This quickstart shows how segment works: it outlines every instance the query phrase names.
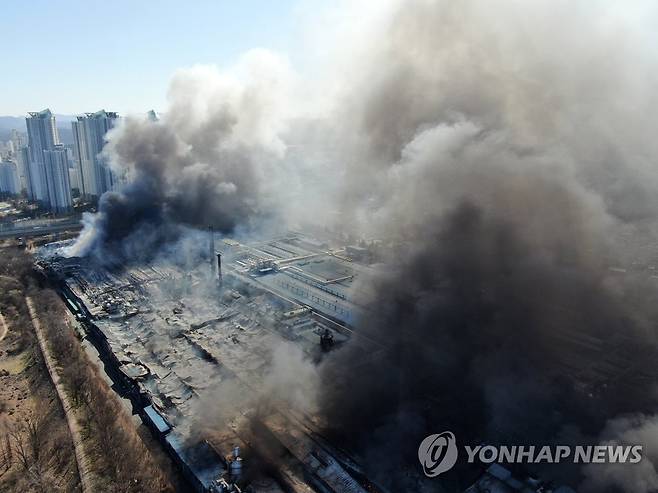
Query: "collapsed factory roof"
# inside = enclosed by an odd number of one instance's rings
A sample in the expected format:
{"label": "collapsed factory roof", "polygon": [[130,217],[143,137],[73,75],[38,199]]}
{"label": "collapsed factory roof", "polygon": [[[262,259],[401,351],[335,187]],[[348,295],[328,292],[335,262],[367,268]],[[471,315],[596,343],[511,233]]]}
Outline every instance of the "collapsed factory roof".
{"label": "collapsed factory roof", "polygon": [[[356,278],[370,267],[351,258],[345,249],[330,248],[326,243],[294,232],[282,238],[256,243],[243,243],[230,239],[210,243],[218,255],[212,270],[206,261],[191,270],[164,260],[112,271],[94,265],[86,258],[68,258],[57,255],[59,244],[42,250],[40,264],[52,278],[58,279],[69,305],[103,349],[134,402],[141,402],[140,415],[162,439],[164,445],[184,462],[199,491],[211,491],[215,480],[230,471],[230,461],[224,454],[238,443],[248,455],[258,441],[236,423],[251,419],[256,396],[264,391],[277,347],[292,347],[308,360],[318,361],[330,345],[339,345],[352,338],[371,354],[379,349],[374,342],[353,336],[350,326],[363,310],[353,300]],[[259,417],[260,423],[290,452],[288,463],[279,464],[281,481],[292,491],[314,491],[307,485],[309,472],[326,491],[363,492],[363,487],[344,467],[352,459],[335,460],[339,453],[316,435],[320,425],[314,416],[296,414],[281,402]],[[220,407],[229,426],[200,436],[198,419],[205,405]],[[263,476],[254,483],[271,485],[258,491],[277,491]]]}

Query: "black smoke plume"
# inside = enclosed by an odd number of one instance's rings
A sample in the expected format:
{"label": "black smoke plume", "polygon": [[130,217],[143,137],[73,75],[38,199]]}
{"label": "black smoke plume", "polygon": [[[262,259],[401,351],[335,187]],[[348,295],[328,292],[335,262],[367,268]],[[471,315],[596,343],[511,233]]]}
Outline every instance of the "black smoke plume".
{"label": "black smoke plume", "polygon": [[[411,228],[408,236],[422,240],[403,244],[389,264],[390,270],[375,281],[368,299],[362,301],[369,310],[357,329],[361,335],[378,341],[385,347],[370,358],[354,346],[347,346],[323,367],[325,387],[319,401],[331,435],[361,453],[372,474],[393,491],[415,491],[413,480],[406,473],[415,468],[415,449],[426,435],[449,428],[465,443],[527,444],[534,445],[574,443],[577,438],[593,444],[609,418],[631,412],[649,412],[658,402],[655,381],[630,382],[638,373],[624,371],[637,364],[651,370],[656,353],[654,337],[628,307],[629,301],[615,291],[618,281],[576,235],[579,229],[567,231],[588,218],[560,184],[528,179],[526,202],[516,203],[523,212],[504,214],[467,197],[440,216],[426,218],[421,229]],[[543,210],[547,199],[571,205],[553,212],[557,225],[550,221],[529,231],[526,215]],[[581,479],[553,464],[542,476],[578,483]],[[607,378],[599,378],[595,372],[606,370],[606,359],[618,358],[620,367]],[[493,179],[486,186],[508,188]]]}
{"label": "black smoke plume", "polygon": [[[358,343],[347,347],[325,363],[320,401],[329,434],[358,451],[371,474],[393,491],[420,491],[411,471],[417,471],[416,449],[427,434],[452,430],[466,443],[528,444],[597,443],[623,427],[623,437],[640,436],[646,445],[656,403],[656,311],[651,300],[656,291],[651,276],[656,238],[656,174],[651,165],[658,157],[654,140],[647,132],[656,122],[640,106],[657,107],[647,83],[658,75],[656,60],[648,51],[646,25],[608,5],[531,2],[499,5],[472,2],[413,1],[396,3],[374,42],[362,48],[370,57],[354,66],[344,117],[350,133],[351,164],[344,190],[345,215],[356,233],[382,239],[389,247],[382,274],[361,288],[366,314],[357,324],[358,332],[383,344],[383,350],[367,355]],[[592,491],[653,491],[656,475],[654,465],[640,469],[600,468],[601,480],[595,467],[573,471],[553,465],[541,471],[543,477],[580,484]],[[636,413],[645,413],[641,419],[614,420]],[[655,9],[647,9],[646,18],[656,19]]]}
{"label": "black smoke plume", "polygon": [[70,254],[93,255],[102,260],[130,260],[152,258],[163,246],[180,237],[185,226],[206,228],[210,226],[221,233],[231,233],[239,227],[246,228],[271,218],[271,206],[268,202],[269,183],[275,181],[275,168],[285,148],[278,135],[283,125],[279,114],[284,92],[282,87],[287,71],[286,65],[271,54],[256,52],[246,55],[236,70],[246,72],[241,78],[205,66],[178,72],[171,86],[169,111],[158,121],[129,117],[108,135],[108,143],[104,150],[115,172],[126,181],[118,190],[105,193],[100,200],[98,213],[86,218],[86,227]]}

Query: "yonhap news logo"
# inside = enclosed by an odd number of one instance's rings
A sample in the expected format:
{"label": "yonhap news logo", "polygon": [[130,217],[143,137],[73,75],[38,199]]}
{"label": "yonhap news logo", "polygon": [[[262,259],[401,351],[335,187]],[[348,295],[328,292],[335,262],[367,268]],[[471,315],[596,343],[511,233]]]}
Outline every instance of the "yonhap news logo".
{"label": "yonhap news logo", "polygon": [[428,436],[421,443],[418,452],[418,456],[423,468],[425,475],[429,477],[434,477],[451,469],[456,463],[458,456],[458,451],[455,437],[452,432],[446,431],[441,433]]}
{"label": "yonhap news logo", "polygon": [[[463,446],[467,463],[479,462],[485,464],[499,463],[518,464],[533,464],[571,462],[577,464],[601,463],[636,464],[642,460],[642,445],[606,445],[569,446],[565,445],[550,445],[541,446],[507,445],[495,446],[491,445]],[[418,451],[418,457],[423,469],[424,474],[429,477],[435,477],[452,469],[458,460],[459,452],[455,436],[450,430],[427,436],[420,444]]]}

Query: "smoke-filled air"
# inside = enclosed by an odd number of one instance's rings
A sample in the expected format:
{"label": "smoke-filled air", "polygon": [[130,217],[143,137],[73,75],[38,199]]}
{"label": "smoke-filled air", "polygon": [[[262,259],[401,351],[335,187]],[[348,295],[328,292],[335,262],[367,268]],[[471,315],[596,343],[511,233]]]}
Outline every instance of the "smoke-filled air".
{"label": "smoke-filled air", "polygon": [[182,225],[213,227],[218,231],[227,233],[241,227],[247,228],[271,215],[271,189],[277,185],[276,166],[286,151],[280,135],[285,128],[285,105],[290,70],[284,60],[263,50],[246,54],[231,73],[221,73],[214,67],[199,66],[181,70],[171,83],[168,112],[160,119],[129,117],[108,136],[109,143],[104,150],[113,169],[130,183],[119,191],[107,193],[101,199],[98,213],[86,218],[85,230],[71,252],[77,255],[93,255],[103,260],[153,258],[158,247],[180,238]]}
{"label": "smoke-filled air", "polygon": [[[375,238],[390,246],[375,274],[360,278],[355,288],[362,315],[355,323],[358,336],[381,342],[380,355],[367,359],[351,341],[318,362],[277,356],[271,385],[263,385],[263,400],[282,391],[277,373],[296,390],[297,405],[312,407],[326,436],[350,445],[373,480],[394,492],[418,491],[407,469],[417,466],[417,444],[428,434],[450,429],[471,443],[644,443],[645,459],[639,468],[611,465],[548,465],[545,472],[588,492],[650,492],[658,489],[657,375],[582,389],[563,374],[586,375],[591,358],[574,354],[570,341],[603,341],[596,359],[614,361],[619,347],[630,348],[640,366],[655,358],[658,340],[657,277],[618,267],[658,261],[658,95],[657,9],[653,2],[635,3],[623,12],[621,2],[559,1],[467,1],[411,0],[363,5],[349,2],[331,9],[332,35],[312,37],[308,43],[309,59],[317,52],[314,77],[292,69],[285,56],[256,49],[228,68],[201,66],[181,69],[172,78],[166,109],[157,121],[129,116],[109,134],[105,153],[115,172],[129,178],[124,189],[104,194],[70,253],[103,261],[151,259],[193,230],[211,227],[221,234],[246,236],[305,227],[331,229],[346,237]],[[203,426],[212,426],[213,404],[208,403]]]}

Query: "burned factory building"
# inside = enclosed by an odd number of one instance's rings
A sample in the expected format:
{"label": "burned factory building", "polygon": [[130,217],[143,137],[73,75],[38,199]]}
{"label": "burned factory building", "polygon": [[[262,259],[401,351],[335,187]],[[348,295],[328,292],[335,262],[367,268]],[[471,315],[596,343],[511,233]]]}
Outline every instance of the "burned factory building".
{"label": "burned factory building", "polygon": [[[417,491],[456,491],[478,491],[478,485],[504,483],[503,491],[571,491],[551,480],[550,473],[540,467],[514,469],[514,478],[502,477],[505,469],[493,467],[487,472],[482,464],[459,464],[444,483],[423,478],[412,461],[398,455],[416,446],[425,428],[401,425],[406,437],[394,430],[382,447],[377,426],[386,430],[388,419],[424,420],[437,426],[443,424],[476,443],[488,440],[506,443],[546,431],[524,429],[525,422],[516,418],[512,399],[507,412],[519,427],[513,432],[502,422],[493,430],[478,424],[477,408],[466,410],[467,401],[478,402],[471,383],[443,382],[441,374],[453,379],[451,364],[438,361],[436,368],[423,361],[423,348],[436,343],[421,336],[412,342],[402,326],[394,333],[381,334],[371,323],[390,313],[372,313],[368,280],[385,283],[388,267],[364,254],[364,247],[355,248],[331,235],[310,234],[293,231],[277,238],[240,240],[209,231],[198,234],[200,249],[195,261],[177,263],[166,257],[119,267],[99,264],[91,257],[64,256],[71,241],[51,244],[40,250],[38,264],[44,275],[54,282],[90,340],[95,345],[118,392],[127,399],[197,492],[378,492]],[[560,358],[552,361],[552,378],[571,388],[571,399],[596,406],[613,401],[609,394],[633,395],[645,380],[658,378],[651,362],[656,353],[616,336],[611,338],[555,327],[550,344],[560,347]],[[378,251],[399,254],[408,248],[403,242],[380,242]],[[373,446],[386,451],[384,458],[373,459]],[[507,334],[498,332],[491,341],[504,341]],[[554,310],[569,310],[567,302]],[[531,355],[532,347],[517,348]],[[554,428],[546,415],[547,431]],[[404,359],[416,360],[408,368]]]}
{"label": "burned factory building", "polygon": [[59,283],[61,294],[99,352],[120,394],[130,399],[132,406],[199,492],[230,492],[246,487],[255,492],[376,491],[350,455],[323,437],[322,415],[312,413],[313,404],[297,400],[310,399],[319,380],[305,374],[349,340],[358,345],[364,354],[375,354],[383,348],[379,342],[353,335],[352,322],[361,308],[353,302],[357,277],[373,267],[353,261],[345,249],[295,232],[279,238],[257,242],[242,243],[226,237],[216,242],[211,230],[210,262],[200,262],[191,269],[163,261],[120,269],[101,269],[88,258],[59,256],[64,245],[55,244],[44,250],[39,264],[47,276]]}

